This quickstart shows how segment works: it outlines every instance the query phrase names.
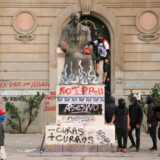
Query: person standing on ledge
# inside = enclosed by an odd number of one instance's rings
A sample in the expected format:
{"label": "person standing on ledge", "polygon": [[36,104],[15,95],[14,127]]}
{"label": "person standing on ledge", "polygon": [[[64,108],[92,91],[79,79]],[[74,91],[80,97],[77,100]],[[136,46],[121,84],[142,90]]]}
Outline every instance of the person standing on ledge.
{"label": "person standing on ledge", "polygon": [[98,33],[97,40],[93,41],[91,41],[87,44],[90,45],[92,45],[97,47],[96,60],[96,76],[99,77],[99,63],[102,59],[103,61],[103,73],[104,71],[103,76],[103,84],[105,84],[107,76],[109,62],[110,54],[110,47],[108,41],[105,39],[104,39],[103,35],[99,34]]}

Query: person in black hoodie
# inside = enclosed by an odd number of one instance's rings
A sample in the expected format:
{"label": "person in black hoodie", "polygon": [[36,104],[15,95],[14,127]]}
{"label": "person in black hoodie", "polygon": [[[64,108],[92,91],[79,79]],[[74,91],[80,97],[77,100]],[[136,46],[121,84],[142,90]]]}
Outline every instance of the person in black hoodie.
{"label": "person in black hoodie", "polygon": [[107,123],[110,123],[112,120],[112,118],[115,112],[116,107],[115,102],[115,98],[112,96],[110,96],[107,103],[106,102],[105,109],[105,119]]}
{"label": "person in black hoodie", "polygon": [[[123,152],[127,152],[127,144],[128,130],[130,130],[130,122],[128,109],[126,107],[126,103],[124,99],[122,98],[121,97],[118,101],[118,106],[115,110],[115,114],[113,116],[112,121],[108,124],[112,125],[115,120],[115,123],[116,133],[118,140],[118,146],[117,150],[118,152],[122,151]],[[123,140],[123,145],[122,142],[122,138]]]}
{"label": "person in black hoodie", "polygon": [[158,103],[154,108],[153,106],[152,111],[154,111],[155,118],[158,122],[159,121],[158,133],[158,137],[160,141],[160,99],[159,99]]}
{"label": "person in black hoodie", "polygon": [[157,142],[156,129],[158,125],[158,121],[156,119],[154,115],[154,111],[152,110],[155,105],[153,101],[153,99],[150,95],[148,98],[147,96],[147,100],[146,102],[148,105],[147,118],[148,130],[152,139],[153,143],[153,147],[149,149],[152,151],[153,150],[157,150]]}
{"label": "person in black hoodie", "polygon": [[[139,151],[140,143],[140,131],[141,125],[143,118],[143,112],[141,106],[139,105],[136,97],[132,97],[130,100],[131,104],[129,107],[130,124],[131,129],[129,130],[128,135],[132,144],[131,145],[129,148],[137,147],[136,148],[137,153]],[[135,143],[132,133],[135,128],[136,136],[136,143]]]}

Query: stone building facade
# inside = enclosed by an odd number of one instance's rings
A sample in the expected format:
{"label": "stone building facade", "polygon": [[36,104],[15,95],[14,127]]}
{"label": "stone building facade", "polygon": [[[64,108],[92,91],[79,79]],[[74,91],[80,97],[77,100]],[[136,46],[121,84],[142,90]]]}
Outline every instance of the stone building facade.
{"label": "stone building facade", "polygon": [[[74,11],[79,12],[84,16],[89,15],[98,19],[103,22],[108,29],[110,34],[111,50],[111,94],[116,97],[126,97],[130,94],[130,90],[140,90],[143,92],[148,93],[155,83],[160,81],[160,42],[159,31],[160,0],[75,0],[0,0],[0,82],[1,106],[4,106],[5,102],[10,100],[20,104],[16,97],[22,95],[30,95],[34,94],[38,91],[46,93],[48,95],[56,90],[58,78],[58,63],[57,48],[62,28],[64,26],[70,21],[70,14]],[[30,132],[40,132],[47,123],[50,123],[55,121],[54,107],[45,110],[43,104],[39,116],[30,128]],[[55,104],[55,99],[54,101],[51,96],[52,102],[50,103]]]}

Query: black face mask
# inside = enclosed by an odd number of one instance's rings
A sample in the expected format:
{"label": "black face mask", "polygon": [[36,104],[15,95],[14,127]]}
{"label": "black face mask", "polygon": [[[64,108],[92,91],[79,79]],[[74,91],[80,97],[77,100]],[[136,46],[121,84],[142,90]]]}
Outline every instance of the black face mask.
{"label": "black face mask", "polygon": [[103,39],[98,39],[98,43],[102,43],[103,41]]}
{"label": "black face mask", "polygon": [[123,109],[124,107],[125,109],[126,103],[125,102],[121,104],[119,104],[119,107]]}
{"label": "black face mask", "polygon": [[125,109],[126,103],[124,99],[119,99],[118,104],[119,102],[119,107],[123,109],[124,107]]}
{"label": "black face mask", "polygon": [[147,104],[151,104],[153,102],[153,98],[149,96],[148,98],[147,96],[147,101],[146,102]]}

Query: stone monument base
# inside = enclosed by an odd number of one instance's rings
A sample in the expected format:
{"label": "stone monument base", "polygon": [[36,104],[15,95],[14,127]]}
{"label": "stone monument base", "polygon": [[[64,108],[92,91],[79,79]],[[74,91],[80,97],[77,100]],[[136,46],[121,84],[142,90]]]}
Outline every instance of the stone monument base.
{"label": "stone monument base", "polygon": [[54,124],[56,125],[47,125],[46,127],[45,142],[45,151],[48,152],[112,152],[116,151],[115,140],[115,128],[114,126],[104,125],[95,126],[90,124],[64,124],[58,125]]}

